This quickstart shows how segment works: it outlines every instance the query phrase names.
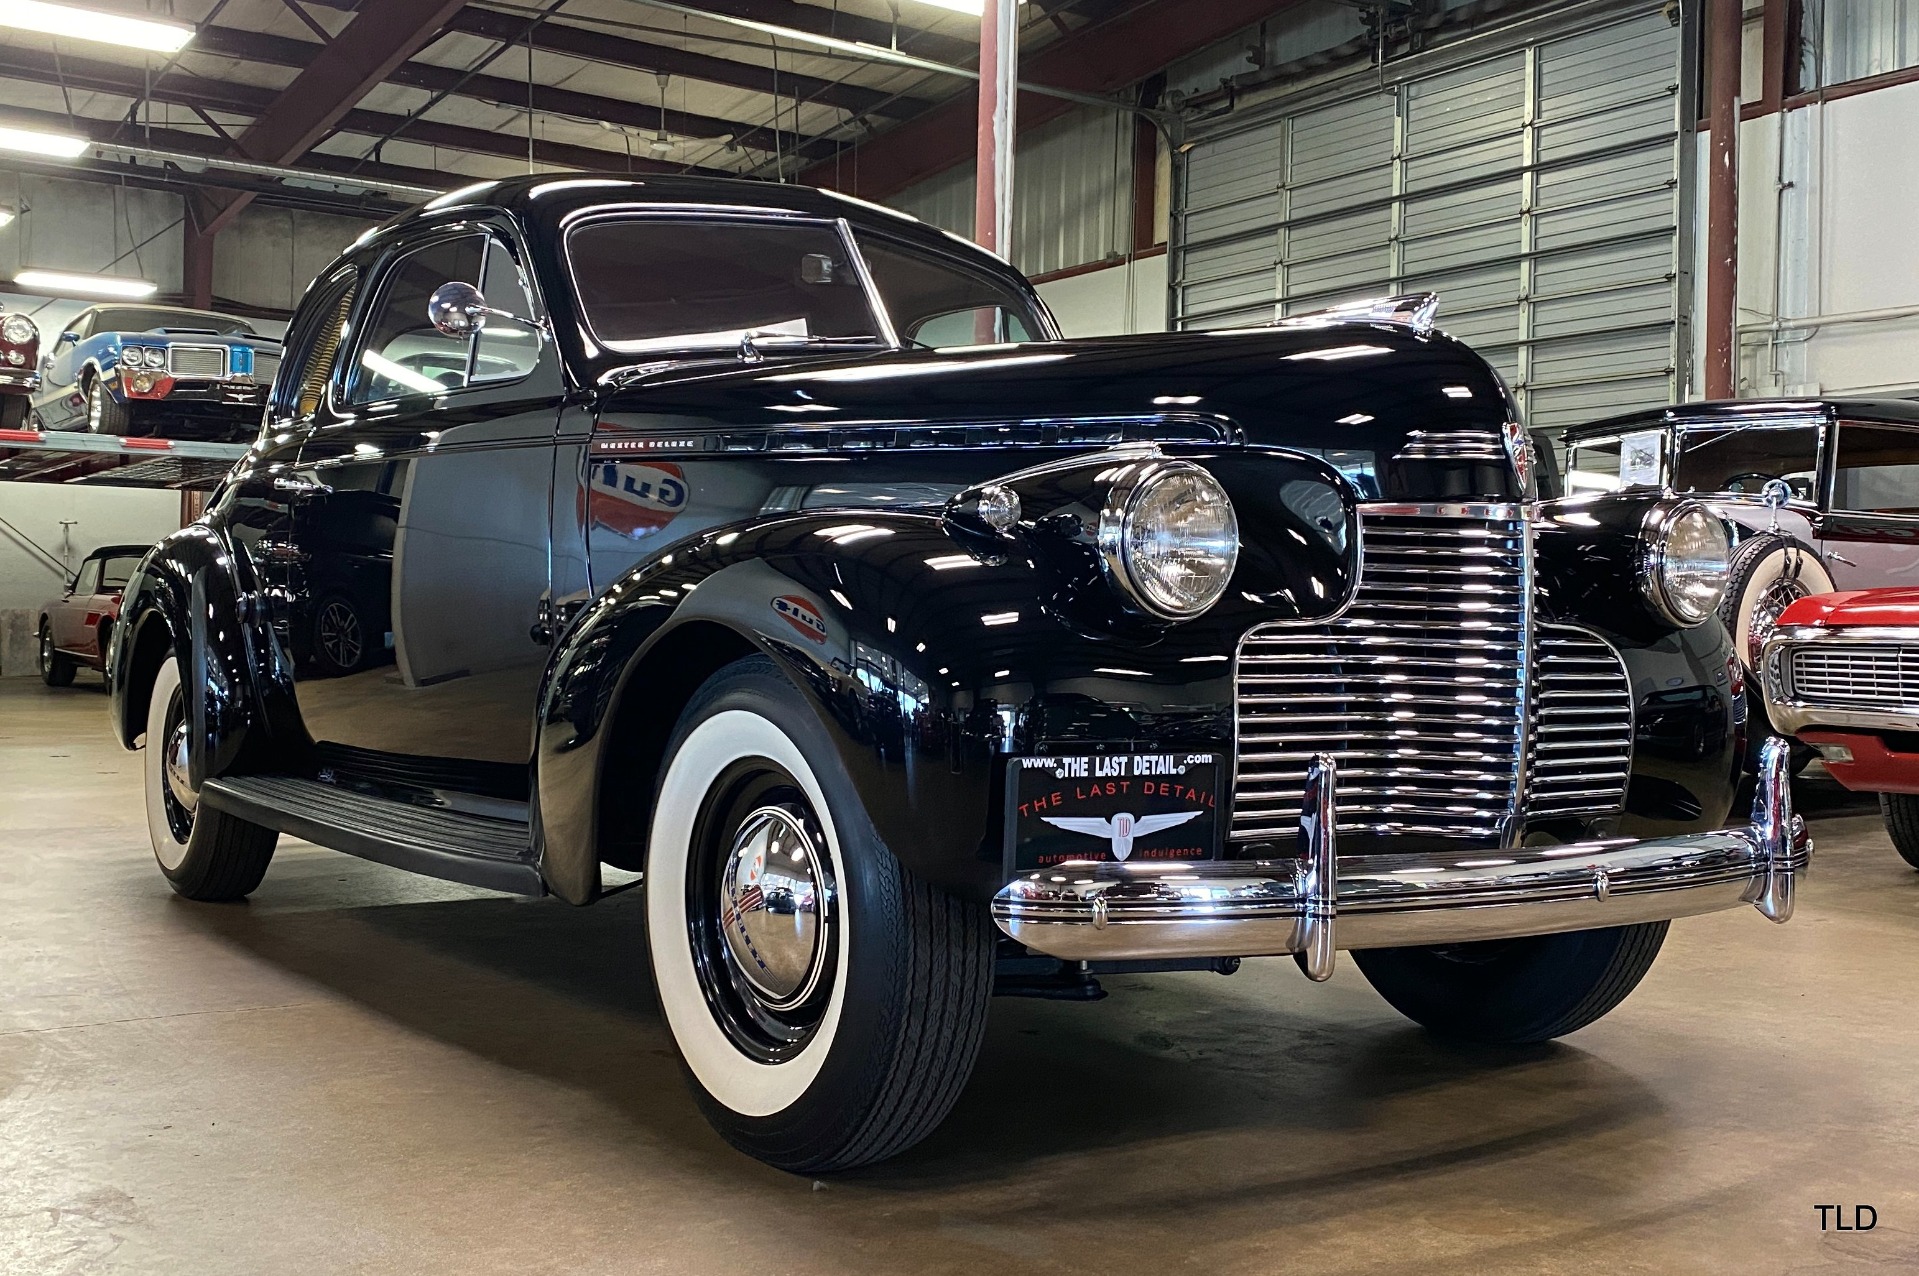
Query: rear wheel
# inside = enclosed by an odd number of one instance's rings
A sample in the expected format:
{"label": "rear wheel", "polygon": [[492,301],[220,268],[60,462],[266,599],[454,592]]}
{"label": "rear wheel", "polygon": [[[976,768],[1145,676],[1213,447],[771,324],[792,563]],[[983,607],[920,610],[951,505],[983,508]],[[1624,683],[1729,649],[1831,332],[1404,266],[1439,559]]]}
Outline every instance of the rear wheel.
{"label": "rear wheel", "polygon": [[50,623],[43,619],[39,628],[38,661],[39,671],[43,681],[48,687],[64,687],[73,683],[77,667],[73,660],[58,651],[51,634]]}
{"label": "rear wheel", "polygon": [[779,1168],[806,1173],[850,1168],[892,1156],[926,1136],[947,1113],[969,1077],[983,1032],[991,986],[993,940],[985,912],[915,879],[880,842],[829,741],[798,692],[767,658],[753,658],[724,669],[701,688],[675,727],[658,793],[646,860],[647,942],[660,1003],[698,1100],[710,1122],[734,1146]]}
{"label": "rear wheel", "polygon": [[1645,976],[1662,945],[1670,923],[1662,921],[1623,927],[1437,947],[1354,951],[1354,962],[1384,999],[1401,1013],[1438,1034],[1482,1043],[1512,1045],[1534,1043],[1565,1035],[1598,1020],[1625,999]]}
{"label": "rear wheel", "polygon": [[1919,795],[1897,794],[1880,794],[1880,801],[1884,820],[1895,850],[1912,867],[1919,870]]}
{"label": "rear wheel", "polygon": [[278,833],[200,804],[188,770],[190,720],[176,656],[169,656],[161,666],[150,694],[143,760],[147,819],[152,846],[161,871],[176,892],[190,899],[209,902],[241,899],[258,886],[272,857]]}

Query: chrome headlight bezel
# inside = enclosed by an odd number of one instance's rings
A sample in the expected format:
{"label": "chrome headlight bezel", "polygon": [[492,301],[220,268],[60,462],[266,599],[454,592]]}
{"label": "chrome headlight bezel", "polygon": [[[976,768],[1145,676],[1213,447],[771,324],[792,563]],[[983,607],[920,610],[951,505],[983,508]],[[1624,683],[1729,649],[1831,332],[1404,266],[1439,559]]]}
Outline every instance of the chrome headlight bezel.
{"label": "chrome headlight bezel", "polygon": [[[1187,461],[1152,458],[1131,462],[1109,485],[1100,513],[1097,540],[1102,569],[1108,581],[1129,609],[1160,619],[1178,621],[1189,620],[1206,612],[1223,596],[1236,566],[1241,546],[1236,513],[1224,488],[1205,468]],[[1216,502],[1224,517],[1224,534],[1230,545],[1221,555],[1224,565],[1213,571],[1213,581],[1202,599],[1183,604],[1155,585],[1149,570],[1138,561],[1134,548],[1136,524],[1143,507],[1166,483],[1191,483],[1199,488],[1205,501]]]}
{"label": "chrome headlight bezel", "polygon": [[10,313],[0,319],[0,341],[13,345],[26,345],[36,340],[39,334],[37,327],[25,313]]}
{"label": "chrome headlight bezel", "polygon": [[[1639,552],[1639,590],[1655,617],[1680,628],[1695,628],[1714,616],[1724,598],[1731,557],[1731,541],[1725,522],[1702,503],[1688,500],[1655,505],[1647,514],[1641,528]],[[1708,604],[1686,596],[1675,584],[1674,573],[1679,570],[1673,550],[1675,535],[1686,527],[1702,525],[1717,532],[1718,589]]]}

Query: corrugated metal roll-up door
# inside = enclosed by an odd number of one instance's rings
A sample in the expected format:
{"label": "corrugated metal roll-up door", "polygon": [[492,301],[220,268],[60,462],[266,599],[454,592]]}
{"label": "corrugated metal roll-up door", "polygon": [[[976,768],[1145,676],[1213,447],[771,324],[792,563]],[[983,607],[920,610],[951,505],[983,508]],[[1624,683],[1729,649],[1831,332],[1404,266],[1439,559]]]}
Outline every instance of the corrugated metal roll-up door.
{"label": "corrugated metal roll-up door", "polygon": [[1479,349],[1511,382],[1536,429],[1672,401],[1680,393],[1690,249],[1681,150],[1689,135],[1680,114],[1684,37],[1659,4],[1611,4],[1531,21],[1474,40],[1470,53],[1447,57],[1444,45],[1357,91],[1326,90],[1256,108],[1200,133],[1183,157],[1174,243],[1173,306],[1178,328],[1254,324],[1368,295],[1421,291],[1441,294],[1440,326]]}

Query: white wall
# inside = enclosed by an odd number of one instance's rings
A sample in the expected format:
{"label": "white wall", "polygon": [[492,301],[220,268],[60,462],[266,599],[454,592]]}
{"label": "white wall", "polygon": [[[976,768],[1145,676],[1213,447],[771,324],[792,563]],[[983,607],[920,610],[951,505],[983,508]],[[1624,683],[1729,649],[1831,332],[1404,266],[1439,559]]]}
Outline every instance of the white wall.
{"label": "white wall", "polygon": [[[103,544],[151,544],[180,526],[181,496],[176,490],[152,491],[67,484],[0,483],[0,677],[35,674],[34,644],[40,607],[63,591],[67,578],[87,552]],[[66,564],[64,573],[33,549],[35,545]]]}
{"label": "white wall", "polygon": [[1167,254],[1160,254],[1043,283],[1037,289],[1068,337],[1090,337],[1168,330]]}
{"label": "white wall", "polygon": [[1919,85],[1905,83],[1746,122],[1740,133],[1739,321],[1741,333],[1740,394],[1747,396],[1814,393],[1908,395],[1919,391],[1919,234],[1915,233],[1915,210],[1919,210]]}

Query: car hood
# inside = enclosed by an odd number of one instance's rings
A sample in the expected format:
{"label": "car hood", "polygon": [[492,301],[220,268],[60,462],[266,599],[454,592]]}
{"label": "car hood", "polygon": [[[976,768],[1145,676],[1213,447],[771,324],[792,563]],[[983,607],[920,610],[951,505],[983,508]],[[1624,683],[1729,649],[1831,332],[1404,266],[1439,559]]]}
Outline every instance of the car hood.
{"label": "car hood", "polygon": [[1919,587],[1897,587],[1829,593],[1799,600],[1782,615],[1780,624],[1829,627],[1878,626],[1904,626],[1919,627]]}
{"label": "car hood", "polygon": [[1475,473],[1456,496],[1511,496],[1519,493],[1500,441],[1502,425],[1518,416],[1496,372],[1468,347],[1441,334],[1424,336],[1391,324],[1339,323],[888,353],[858,357],[772,357],[754,365],[668,364],[636,374],[602,401],[602,420],[639,429],[766,429],[824,435],[850,427],[919,424],[1001,425],[1094,420],[1187,422],[1206,426],[1221,442],[1311,450],[1343,467],[1355,456],[1373,456],[1381,498],[1422,497],[1419,466],[1428,456],[1470,454]]}
{"label": "car hood", "polygon": [[111,334],[119,343],[152,343],[156,337],[168,343],[179,343],[193,345],[221,345],[231,347],[277,347],[281,344],[277,339],[257,335],[224,335],[191,330],[169,329],[151,329],[138,331],[119,331]]}

